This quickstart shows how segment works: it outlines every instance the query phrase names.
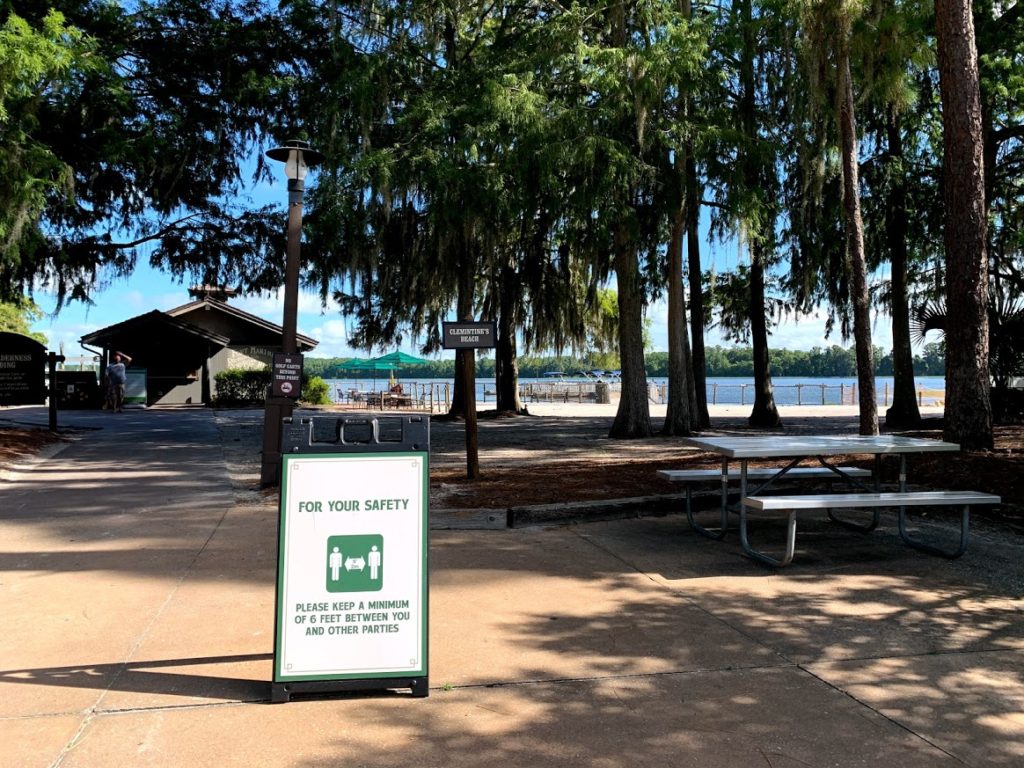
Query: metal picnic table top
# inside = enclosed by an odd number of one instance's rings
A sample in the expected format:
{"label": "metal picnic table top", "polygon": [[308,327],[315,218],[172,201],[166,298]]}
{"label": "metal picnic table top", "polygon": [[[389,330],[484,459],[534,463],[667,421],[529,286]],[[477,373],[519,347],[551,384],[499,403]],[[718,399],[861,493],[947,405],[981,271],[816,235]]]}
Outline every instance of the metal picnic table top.
{"label": "metal picnic table top", "polygon": [[714,436],[684,439],[687,445],[735,459],[855,454],[896,454],[930,452],[952,452],[961,450],[959,444],[930,439],[893,435],[864,436],[860,435],[811,435],[789,436],[772,435],[768,436]]}

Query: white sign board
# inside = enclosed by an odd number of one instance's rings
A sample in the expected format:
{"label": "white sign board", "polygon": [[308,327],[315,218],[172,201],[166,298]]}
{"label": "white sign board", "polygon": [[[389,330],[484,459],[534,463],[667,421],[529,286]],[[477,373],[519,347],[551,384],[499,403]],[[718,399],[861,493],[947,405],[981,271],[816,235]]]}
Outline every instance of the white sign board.
{"label": "white sign board", "polygon": [[427,675],[427,545],[428,469],[426,452],[284,455],[283,459],[279,539],[278,594],[274,682],[368,679]]}
{"label": "white sign board", "polygon": [[146,405],[148,401],[147,384],[147,368],[127,368],[126,372],[125,393],[124,402],[130,404],[137,404]]}

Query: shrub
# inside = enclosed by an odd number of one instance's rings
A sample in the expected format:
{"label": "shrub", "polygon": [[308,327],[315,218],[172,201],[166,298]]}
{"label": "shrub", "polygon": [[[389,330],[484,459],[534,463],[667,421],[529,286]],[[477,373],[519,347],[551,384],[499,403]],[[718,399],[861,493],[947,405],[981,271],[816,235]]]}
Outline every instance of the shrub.
{"label": "shrub", "polygon": [[215,375],[216,391],[214,402],[216,406],[238,406],[259,405],[264,403],[267,389],[270,384],[271,373],[268,367],[260,369],[230,369],[219,373]]}
{"label": "shrub", "polygon": [[302,402],[313,405],[330,405],[332,401],[329,394],[329,386],[325,380],[318,376],[314,376],[304,381],[302,388]]}

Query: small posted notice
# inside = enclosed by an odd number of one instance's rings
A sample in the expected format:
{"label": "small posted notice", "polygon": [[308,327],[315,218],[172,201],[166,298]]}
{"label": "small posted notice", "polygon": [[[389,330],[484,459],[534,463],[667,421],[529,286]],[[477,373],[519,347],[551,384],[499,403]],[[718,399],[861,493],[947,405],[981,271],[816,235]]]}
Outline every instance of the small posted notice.
{"label": "small posted notice", "polygon": [[272,393],[276,396],[297,399],[301,397],[301,387],[304,359],[301,354],[292,354],[274,353],[272,365]]}
{"label": "small posted notice", "polygon": [[427,631],[427,459],[425,453],[284,456],[281,495],[275,671],[275,682],[426,675]]}

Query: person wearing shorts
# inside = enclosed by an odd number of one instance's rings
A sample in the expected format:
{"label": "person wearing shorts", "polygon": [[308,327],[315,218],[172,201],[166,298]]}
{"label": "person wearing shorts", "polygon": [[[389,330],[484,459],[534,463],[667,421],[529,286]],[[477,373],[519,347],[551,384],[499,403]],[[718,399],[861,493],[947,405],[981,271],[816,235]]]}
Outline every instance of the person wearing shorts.
{"label": "person wearing shorts", "polygon": [[106,369],[108,401],[108,407],[115,412],[122,412],[125,391],[126,375],[126,365],[131,363],[132,357],[116,351],[111,362]]}

